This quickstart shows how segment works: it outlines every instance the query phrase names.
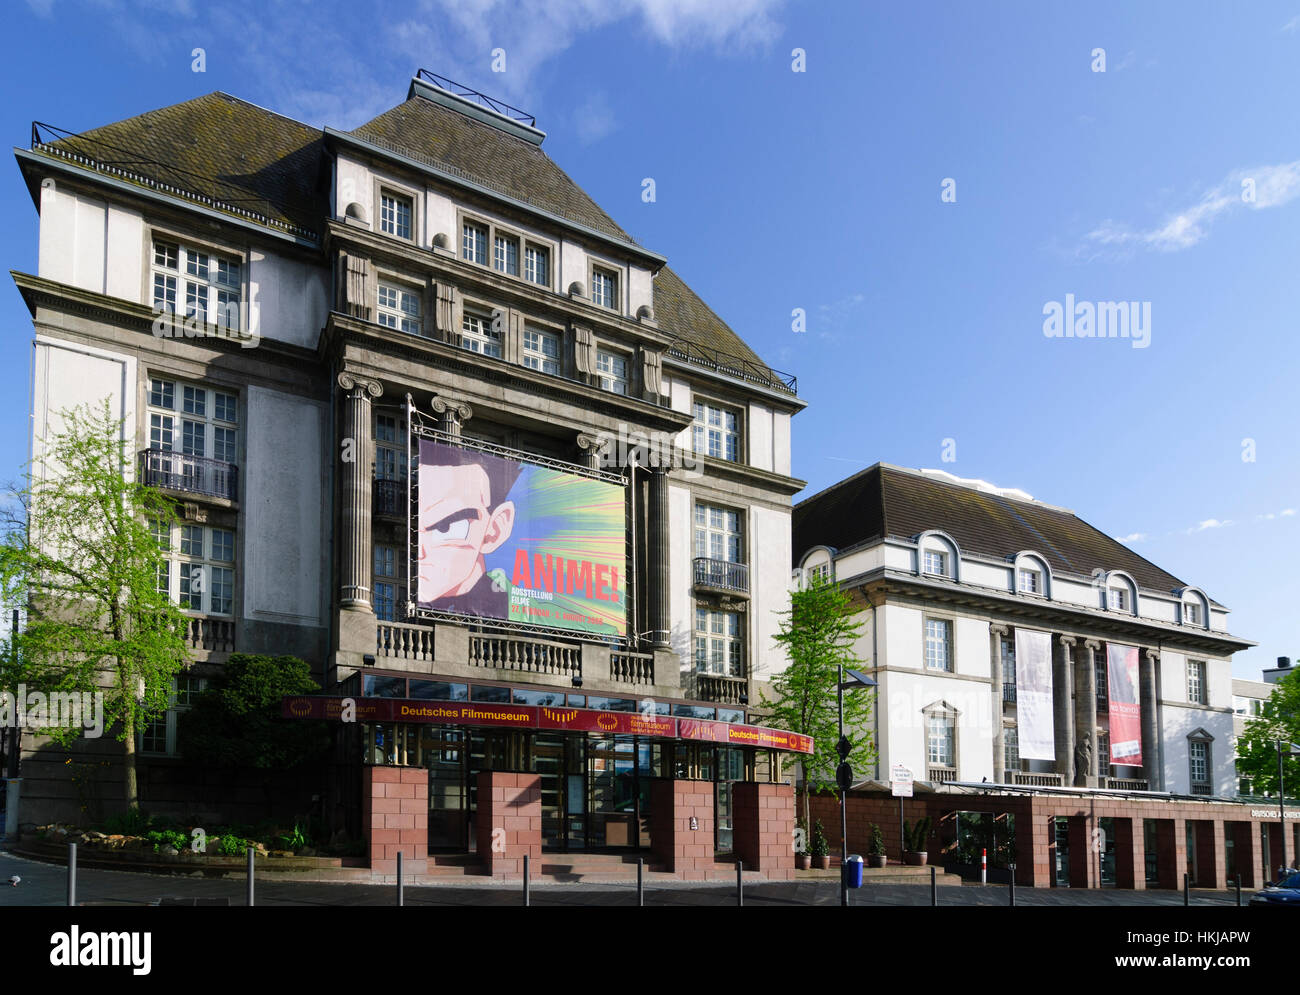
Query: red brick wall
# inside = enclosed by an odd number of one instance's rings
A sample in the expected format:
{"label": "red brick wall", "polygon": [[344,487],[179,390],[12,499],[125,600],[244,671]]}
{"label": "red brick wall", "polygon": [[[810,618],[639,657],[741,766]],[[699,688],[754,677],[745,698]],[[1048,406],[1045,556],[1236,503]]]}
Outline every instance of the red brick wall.
{"label": "red brick wall", "polygon": [[[713,782],[663,779],[654,782],[651,789],[651,807],[650,830],[652,851],[663,865],[683,879],[703,880],[715,867],[714,800]],[[696,819],[696,829],[691,829],[691,817]]]}
{"label": "red brick wall", "polygon": [[495,877],[523,877],[523,857],[528,854],[531,864],[530,875],[537,875],[541,872],[542,830],[540,775],[532,773],[512,773],[482,770],[478,776],[477,822],[476,827],[477,853],[486,872]]}
{"label": "red brick wall", "polygon": [[793,787],[787,784],[739,782],[734,785],[734,842],[736,855],[744,864],[745,868],[759,871],[770,880],[791,879],[794,875],[794,861],[792,839],[795,818]]}
{"label": "red brick wall", "polygon": [[404,874],[423,874],[427,872],[428,782],[428,772],[422,768],[366,766],[362,769],[362,793],[363,825],[372,872],[395,875],[398,851],[402,853]]}

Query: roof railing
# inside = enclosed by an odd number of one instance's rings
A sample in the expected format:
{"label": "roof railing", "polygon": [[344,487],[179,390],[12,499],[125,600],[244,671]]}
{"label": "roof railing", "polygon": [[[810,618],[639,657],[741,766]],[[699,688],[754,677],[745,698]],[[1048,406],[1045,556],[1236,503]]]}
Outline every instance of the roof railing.
{"label": "roof railing", "polygon": [[418,69],[417,76],[454,95],[468,99],[511,120],[536,128],[536,117],[497,99],[488,96],[472,88],[425,69]]}
{"label": "roof railing", "polygon": [[774,369],[758,362],[700,345],[692,340],[679,336],[673,338],[666,348],[667,354],[675,358],[706,367],[733,378],[797,395],[797,377]]}

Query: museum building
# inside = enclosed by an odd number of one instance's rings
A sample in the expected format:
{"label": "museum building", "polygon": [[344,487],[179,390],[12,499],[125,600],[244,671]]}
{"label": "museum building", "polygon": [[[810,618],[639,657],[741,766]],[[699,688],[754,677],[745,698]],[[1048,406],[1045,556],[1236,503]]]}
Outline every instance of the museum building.
{"label": "museum building", "polygon": [[[292,654],[311,663],[321,694],[285,701],[285,718],[330,720],[336,733],[336,765],[309,793],[327,827],[366,838],[371,869],[391,873],[399,850],[415,874],[447,855],[473,855],[489,873],[516,874],[523,854],[646,851],[663,869],[703,878],[729,857],[777,878],[790,873],[792,804],[780,759],[810,744],[751,717],[758,685],[785,666],[772,639],[788,598],[791,498],[804,485],[791,476],[790,419],[804,407],[794,378],[771,368],[665,264],[611,219],[541,150],[545,135],[528,114],[421,69],[403,102],[354,130],[315,129],[220,91],[76,134],[38,123],[17,160],[40,217],[38,272],[13,274],[34,321],[32,424],[36,452],[66,407],[108,398],[134,444],[142,479],[174,497],[182,521],[164,537],[170,564],[159,581],[188,615],[192,664],[178,679],[172,707],[139,737],[141,805],[180,814],[236,800],[192,793],[176,745],[178,717],[232,653]],[[87,802],[69,782],[62,754],[27,736],[23,754],[24,822],[75,818]],[[120,755],[118,743],[82,741],[75,759]],[[120,769],[97,780],[99,806],[120,797]]]}

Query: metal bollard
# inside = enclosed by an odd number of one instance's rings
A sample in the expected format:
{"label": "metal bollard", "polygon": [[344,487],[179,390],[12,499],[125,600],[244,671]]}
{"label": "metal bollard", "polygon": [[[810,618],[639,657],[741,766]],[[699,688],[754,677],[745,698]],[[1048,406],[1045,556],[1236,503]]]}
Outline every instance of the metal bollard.
{"label": "metal bollard", "polygon": [[638,907],[644,907],[644,902],[643,868],[644,864],[643,858],[637,858],[637,903]]}
{"label": "metal bollard", "polygon": [[1185,872],[1184,874],[1183,891],[1183,902],[1184,906],[1188,906],[1190,904],[1189,899],[1190,898],[1189,891],[1189,873]]}
{"label": "metal bollard", "polygon": [[397,854],[396,873],[396,903],[398,907],[404,906],[403,865],[403,853],[399,850]]}
{"label": "metal bollard", "polygon": [[931,906],[937,906],[937,871],[933,864],[930,868],[931,902]]}
{"label": "metal bollard", "polygon": [[246,888],[247,898],[247,904],[250,908],[254,906],[254,886],[255,876],[254,871],[255,849],[251,846],[247,848],[247,872],[246,876],[247,880]]}
{"label": "metal bollard", "polygon": [[743,861],[737,860],[737,906],[743,906]]}
{"label": "metal bollard", "polygon": [[527,908],[530,904],[530,854],[525,854],[523,858],[523,905]]}
{"label": "metal bollard", "polygon": [[68,843],[67,905],[74,908],[77,904],[76,899],[77,848],[76,843]]}
{"label": "metal bollard", "polygon": [[1235,880],[1236,902],[1236,906],[1241,906],[1241,878],[1240,874],[1237,874]]}
{"label": "metal bollard", "polygon": [[1010,880],[1010,906],[1014,908],[1016,904],[1015,891],[1015,875],[1014,864],[1012,868]]}

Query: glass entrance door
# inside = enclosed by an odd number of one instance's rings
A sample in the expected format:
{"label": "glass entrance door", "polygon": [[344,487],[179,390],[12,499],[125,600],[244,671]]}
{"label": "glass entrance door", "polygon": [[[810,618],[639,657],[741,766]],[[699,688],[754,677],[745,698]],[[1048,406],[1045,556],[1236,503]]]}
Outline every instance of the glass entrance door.
{"label": "glass entrance door", "polygon": [[532,749],[533,768],[540,776],[542,845],[546,848],[564,849],[566,845],[565,822],[566,807],[565,746],[564,737],[559,734],[536,733],[533,738]]}
{"label": "glass entrance door", "polygon": [[1069,887],[1069,825],[1067,817],[1054,817],[1055,866],[1055,887]]}
{"label": "glass entrance door", "polygon": [[422,752],[429,774],[429,788],[428,845],[430,850],[445,849],[463,850],[468,844],[468,814],[467,805],[465,732],[459,729],[424,726],[420,731]]}

